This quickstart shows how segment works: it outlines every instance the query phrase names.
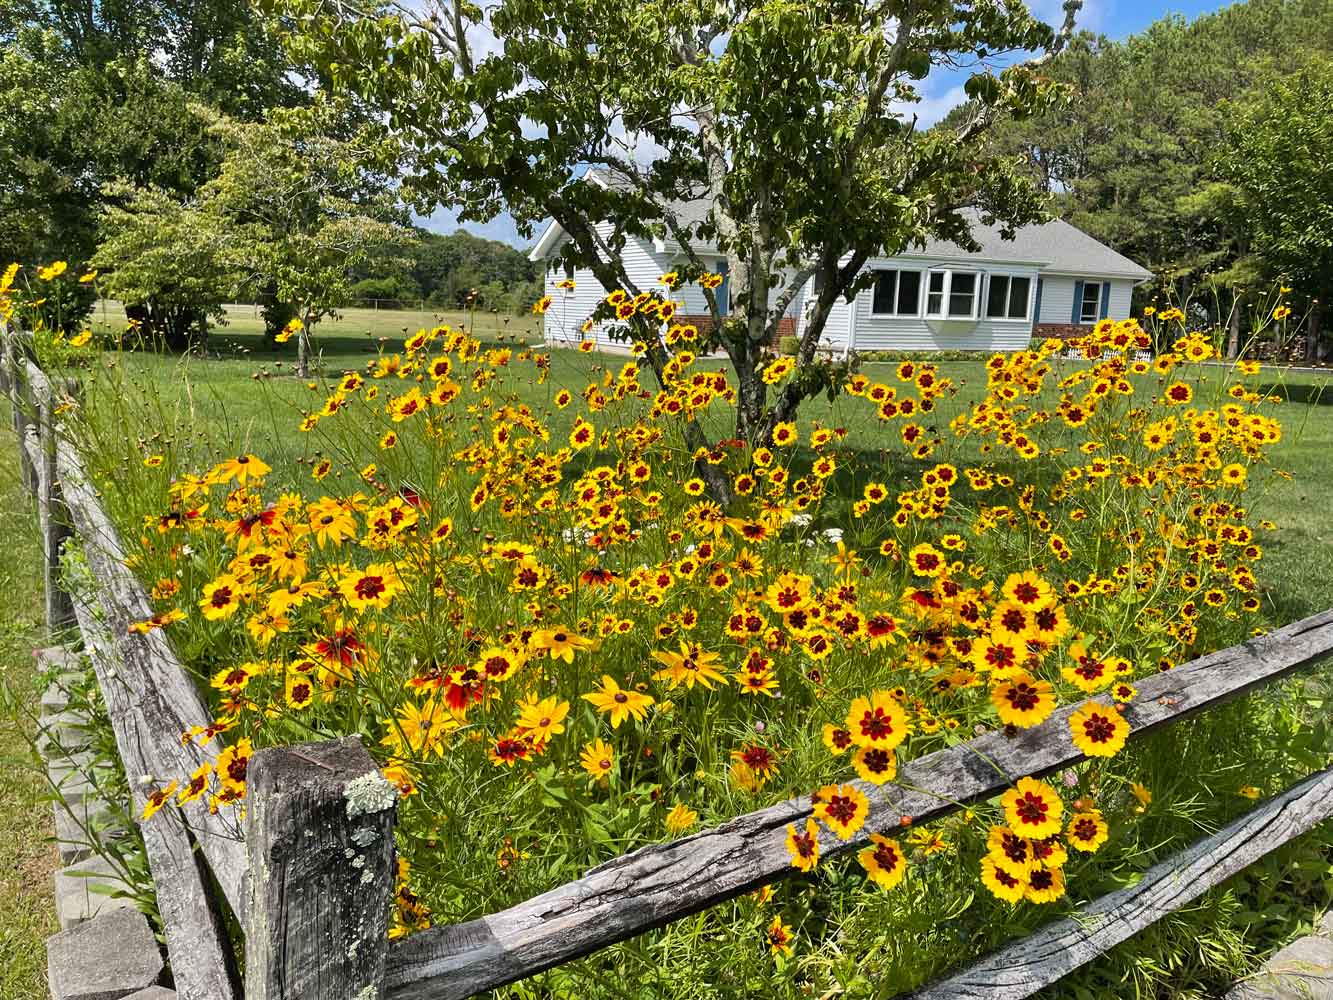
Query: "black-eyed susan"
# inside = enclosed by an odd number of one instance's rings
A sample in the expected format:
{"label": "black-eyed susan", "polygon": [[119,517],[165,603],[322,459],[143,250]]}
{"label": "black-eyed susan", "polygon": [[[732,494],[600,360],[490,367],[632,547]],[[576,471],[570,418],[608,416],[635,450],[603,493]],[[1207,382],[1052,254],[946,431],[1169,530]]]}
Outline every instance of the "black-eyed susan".
{"label": "black-eyed susan", "polygon": [[614,768],[615,758],[615,752],[612,746],[599,738],[585,745],[582,749],[580,756],[581,765],[592,781],[605,783]]}

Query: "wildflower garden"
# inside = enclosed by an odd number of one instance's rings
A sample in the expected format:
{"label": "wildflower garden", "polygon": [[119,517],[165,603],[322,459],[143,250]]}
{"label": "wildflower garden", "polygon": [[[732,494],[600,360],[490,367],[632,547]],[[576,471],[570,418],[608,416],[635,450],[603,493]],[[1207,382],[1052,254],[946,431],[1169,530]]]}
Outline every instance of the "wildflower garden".
{"label": "wildflower garden", "polygon": [[[162,367],[38,323],[34,343],[45,367],[78,373],[84,396],[69,424],[156,612],[132,629],[164,632],[205,693],[213,720],[178,736],[208,753],[195,772],[157,776],[140,819],[200,801],[242,835],[250,758],[258,749],[358,734],[398,794],[397,871],[388,935],[395,940],[516,905],[633,849],[679,838],[797,795],[810,795],[814,814],[784,832],[793,877],[512,988],[518,996],[624,996],[624,982],[641,981],[643,996],[878,996],[912,987],[1140,873],[1149,861],[1301,777],[1328,753],[1318,689],[1301,680],[1130,746],[1124,710],[1143,680],[1285,622],[1265,577],[1265,554],[1282,515],[1266,497],[1283,486],[1284,403],[1258,362],[1220,363],[1212,335],[1188,329],[1178,309],[1144,317],[1100,322],[1082,341],[1048,341],[968,368],[920,359],[859,367],[828,361],[838,391],[831,405],[810,404],[762,443],[734,439],[736,388],[689,325],[664,321],[664,341],[617,357],[473,336],[465,322],[428,328],[307,382],[255,371],[248,417],[190,374],[211,362]],[[894,781],[904,763],[993,730],[1014,736],[1072,705],[1064,740],[1087,761],[930,823],[877,830],[849,859],[820,857],[866,824],[869,788]],[[671,275],[652,293],[607,296],[622,316],[669,317],[681,279]],[[794,359],[769,354],[760,376],[777,393],[795,372]],[[43,270],[28,286],[75,279]]]}

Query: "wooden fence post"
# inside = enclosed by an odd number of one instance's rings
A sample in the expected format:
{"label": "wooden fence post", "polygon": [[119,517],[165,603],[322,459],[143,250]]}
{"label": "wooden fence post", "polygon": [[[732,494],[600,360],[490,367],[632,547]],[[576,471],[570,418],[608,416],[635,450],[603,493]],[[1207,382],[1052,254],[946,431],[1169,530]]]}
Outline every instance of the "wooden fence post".
{"label": "wooden fence post", "polygon": [[43,544],[45,583],[45,614],[48,633],[54,635],[77,625],[71,596],[64,587],[61,575],[60,558],[63,543],[73,535],[70,519],[61,494],[57,469],[57,413],[65,398],[76,398],[78,385],[71,380],[64,383],[64,394],[58,393],[54,382],[37,393],[37,423],[41,462],[38,476],[40,520]]}
{"label": "wooden fence post", "polygon": [[257,751],[250,762],[247,783],[247,848],[250,878],[250,899],[246,932],[246,1000],[377,1000],[382,994],[387,947],[388,910],[395,877],[393,833],[397,789],[384,779],[357,736],[340,739]]}
{"label": "wooden fence post", "polygon": [[19,442],[19,460],[22,483],[29,494],[36,495],[38,487],[37,472],[24,446],[31,421],[31,402],[30,389],[24,368],[25,353],[20,349],[16,332],[6,328],[4,338],[4,363],[8,372],[9,388],[13,426]]}

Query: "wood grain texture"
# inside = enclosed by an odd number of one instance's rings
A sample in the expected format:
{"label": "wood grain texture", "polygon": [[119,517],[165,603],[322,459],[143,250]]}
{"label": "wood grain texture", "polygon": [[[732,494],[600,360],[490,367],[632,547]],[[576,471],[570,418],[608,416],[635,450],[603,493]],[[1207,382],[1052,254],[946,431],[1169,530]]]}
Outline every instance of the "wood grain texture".
{"label": "wood grain texture", "polygon": [[[211,720],[195,682],[176,657],[162,629],[143,635],[130,632],[129,625],[149,618],[154,610],[140,583],[125,564],[125,556],[117,532],[107,516],[75,450],[66,440],[59,440],[56,457],[63,498],[74,527],[82,541],[86,558],[98,588],[97,601],[121,664],[113,676],[99,677],[105,699],[133,723],[133,731],[138,734],[142,770],[127,770],[133,783],[141,773],[162,784],[174,779],[185,781],[202,762],[213,760],[215,753],[180,740],[192,727],[207,725]],[[203,797],[180,809],[234,913],[243,920],[247,901],[245,889],[246,865],[243,840],[234,814],[211,814]]]}
{"label": "wood grain texture", "polygon": [[[170,805],[139,824],[152,877],[177,993],[184,1000],[236,1000],[241,996],[239,977],[232,948],[220,911],[214,900],[193,839],[180,812]],[[152,735],[142,731],[138,714],[128,708],[125,691],[114,680],[124,668],[111,635],[95,609],[82,600],[72,604],[86,649],[103,690],[113,692],[106,699],[119,752],[130,780],[133,813],[141,817],[146,795],[154,789],[133,780],[133,775],[151,773],[145,749]]]}
{"label": "wood grain texture", "polygon": [[251,762],[247,792],[249,807],[247,838],[252,894],[246,931],[246,1000],[366,1000],[380,997],[387,946],[388,904],[394,885],[393,826],[397,791],[383,779],[357,736],[337,740],[257,751]]}
{"label": "wood grain texture", "polygon": [[912,995],[911,1000],[1017,1000],[1027,998],[1209,890],[1302,833],[1333,815],[1333,768],[1317,773],[1264,803],[1211,836],[1148,870],[1137,884],[1104,896],[1080,910],[1076,916],[1056,921],[961,972],[934,983]]}
{"label": "wood grain texture", "polygon": [[77,624],[70,595],[65,591],[61,575],[60,558],[62,545],[72,534],[68,511],[64,505],[56,467],[57,424],[60,408],[73,398],[74,389],[68,384],[55,385],[49,382],[33,391],[36,398],[40,461],[38,472],[39,485],[38,496],[44,563],[45,622],[49,634],[55,636]]}
{"label": "wood grain texture", "polygon": [[[809,798],[798,798],[748,814],[715,828],[663,845],[644,848],[601,865],[579,879],[503,911],[462,924],[429,929],[391,948],[385,983],[388,996],[397,1000],[456,1000],[532,975],[793,874],[785,846],[785,828],[810,816]],[[870,814],[864,828],[846,842],[821,833],[821,852],[829,859],[863,848],[871,832],[934,820],[968,803],[996,796],[1024,775],[1044,775],[1084,759],[1069,739],[1068,718],[1080,705],[1062,708],[1043,724],[1009,737],[998,731],[905,763],[897,781],[879,787],[857,782],[870,801]],[[1227,701],[1306,666],[1333,651],[1333,611],[1328,611],[1139,682],[1139,696],[1125,711],[1132,738]]]}

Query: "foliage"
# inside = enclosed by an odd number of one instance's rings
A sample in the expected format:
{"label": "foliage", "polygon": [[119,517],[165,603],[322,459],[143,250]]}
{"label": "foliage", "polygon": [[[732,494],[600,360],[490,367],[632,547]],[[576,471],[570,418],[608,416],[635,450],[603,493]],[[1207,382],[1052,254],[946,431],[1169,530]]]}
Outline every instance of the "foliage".
{"label": "foliage", "polygon": [[130,188],[111,189],[123,202],[104,209],[101,227],[105,235],[94,256],[92,266],[106,272],[100,283],[102,293],[124,303],[131,325],[130,342],[140,341],[178,351],[204,343],[209,319],[222,316],[222,306],[239,281],[229,242],[232,236],[225,219],[209,205],[183,204],[161,188]]}
{"label": "foliage", "polygon": [[300,325],[298,370],[305,375],[311,328],[349,296],[351,270],[388,245],[407,243],[394,192],[394,149],[375,127],[348,121],[343,108],[319,101],[309,109],[273,110],[265,122],[249,124],[213,115],[210,127],[226,150],[219,174],[202,188],[201,201],[212,212],[228,220],[232,229],[231,259],[240,271],[241,285],[287,309]]}
{"label": "foliage", "polygon": [[1322,62],[1288,80],[1276,84],[1263,101],[1238,107],[1229,128],[1229,146],[1217,169],[1237,192],[1237,211],[1256,255],[1272,269],[1312,297],[1315,333],[1308,338],[1307,357],[1312,361],[1324,305],[1333,293],[1333,167],[1328,152],[1333,146],[1333,62]]}
{"label": "foliage", "polygon": [[[589,266],[605,288],[640,293],[619,255],[628,236],[660,235],[680,244],[687,278],[727,268],[732,308],[724,324],[716,293],[707,290],[717,344],[728,353],[738,380],[735,437],[761,442],[809,396],[837,385],[813,356],[834,300],[854,289],[865,260],[937,234],[973,245],[959,208],[976,202],[1010,227],[1038,216],[1040,194],[1014,176],[1008,158],[988,155],[977,142],[998,117],[1031,113],[1059,96],[1030,62],[972,76],[966,86],[978,111],[960,128],[919,131],[903,108],[918,99],[916,84],[934,64],[982,58],[1001,52],[1058,48],[1071,27],[1078,0],[1066,3],[1066,27],[1058,36],[1019,4],[942,5],[922,2],[882,5],[767,0],[758,4],[602,3],[591,0],[525,0],[488,11],[462,0],[444,5],[444,17],[378,1],[327,6],[310,0],[268,0],[292,24],[292,52],[386,113],[411,154],[410,185],[423,203],[461,204],[464,218],[485,218],[506,207],[525,226],[552,217],[569,236],[557,255],[566,264]],[[820,287],[800,351],[802,373],[771,400],[755,369],[786,306],[813,275]],[[646,358],[660,384],[667,358],[651,345]],[[702,199],[704,218],[690,217],[681,204]],[[651,343],[652,324],[636,319],[637,338]],[[715,496],[724,500],[724,485],[701,466]],[[504,45],[482,50],[476,39],[490,34]],[[640,147],[654,151],[651,167],[638,163]],[[603,183],[584,175],[586,165],[598,167]]]}

